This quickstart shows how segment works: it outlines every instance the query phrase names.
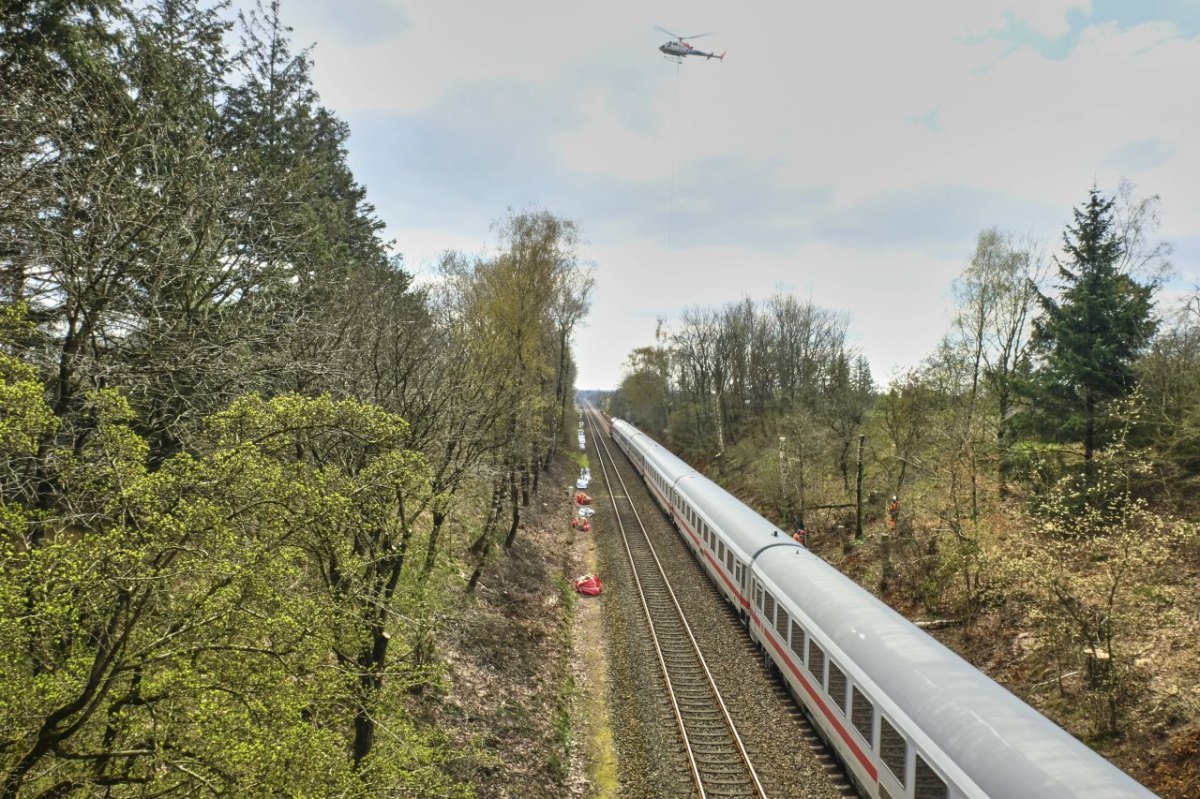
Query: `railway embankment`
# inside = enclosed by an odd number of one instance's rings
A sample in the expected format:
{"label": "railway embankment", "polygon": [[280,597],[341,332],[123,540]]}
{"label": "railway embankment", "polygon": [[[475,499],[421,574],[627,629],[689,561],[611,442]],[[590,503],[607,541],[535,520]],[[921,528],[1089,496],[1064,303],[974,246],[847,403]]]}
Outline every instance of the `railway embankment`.
{"label": "railway embankment", "polygon": [[[593,465],[594,495],[598,509],[593,529],[607,592],[603,606],[610,679],[610,714],[619,761],[622,797],[694,796],[679,730],[676,726],[634,577],[631,561],[643,557],[628,539],[643,536],[653,547],[720,694],[724,700],[767,795],[827,799],[850,796],[850,790],[832,757],[819,742],[790,696],[766,666],[734,614],[708,580],[621,453],[609,444],[613,459]],[[702,733],[698,755],[709,759],[721,753],[712,735]],[[732,770],[719,795],[755,795],[747,787],[735,787]],[[654,577],[640,565],[638,583]],[[694,686],[676,686],[679,696],[693,692]],[[665,670],[673,672],[672,658],[664,654]],[[598,448],[603,442],[593,434],[588,445]],[[702,780],[707,769],[699,764]]]}
{"label": "railway embankment", "polygon": [[570,529],[572,484],[578,465],[560,457],[542,477],[542,487],[523,515],[523,527],[512,548],[497,559],[472,595],[462,596],[455,607],[445,609],[445,631],[439,645],[446,671],[443,689],[423,703],[458,755],[453,767],[455,777],[470,786],[476,799],[602,799],[616,795],[604,785],[615,785],[611,754],[607,754],[603,680],[598,605],[574,596],[569,583],[573,576],[588,570],[595,557],[589,536]]}

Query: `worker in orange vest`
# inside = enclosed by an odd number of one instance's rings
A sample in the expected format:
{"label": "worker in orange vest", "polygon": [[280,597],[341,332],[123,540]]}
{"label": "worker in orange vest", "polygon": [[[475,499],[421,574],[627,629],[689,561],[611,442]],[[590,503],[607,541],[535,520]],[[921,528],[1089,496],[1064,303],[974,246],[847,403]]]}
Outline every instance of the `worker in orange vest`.
{"label": "worker in orange vest", "polygon": [[795,531],[792,536],[793,540],[802,546],[807,547],[807,534],[806,527],[801,516],[794,525]]}

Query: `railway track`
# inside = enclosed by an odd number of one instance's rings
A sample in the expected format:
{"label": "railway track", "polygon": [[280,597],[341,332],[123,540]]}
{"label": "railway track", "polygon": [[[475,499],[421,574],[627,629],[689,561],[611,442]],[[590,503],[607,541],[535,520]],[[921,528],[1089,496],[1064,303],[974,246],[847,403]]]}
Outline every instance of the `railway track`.
{"label": "railway track", "polygon": [[613,508],[613,515],[629,561],[694,785],[699,799],[766,799],[766,793],[667,578],[641,518],[630,498],[630,493],[616,466],[616,458],[624,456],[611,449],[593,412],[588,414],[589,427]]}

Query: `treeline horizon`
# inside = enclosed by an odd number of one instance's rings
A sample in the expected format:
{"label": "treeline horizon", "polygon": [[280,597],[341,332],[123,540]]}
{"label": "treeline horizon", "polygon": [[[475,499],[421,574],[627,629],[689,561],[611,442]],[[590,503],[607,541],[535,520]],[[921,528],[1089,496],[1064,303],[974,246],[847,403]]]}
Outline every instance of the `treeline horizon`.
{"label": "treeline horizon", "polygon": [[[1138,198],[1132,184],[1124,181],[1111,199],[1095,188],[1064,233],[1061,256],[1033,239],[991,227],[979,234],[974,255],[952,287],[957,308],[949,330],[922,363],[900,371],[885,387],[875,383],[867,357],[848,343],[847,317],[782,292],[760,301],[744,298],[721,306],[687,307],[676,320],[661,319],[655,342],[630,352],[619,387],[599,392],[613,397],[613,409],[702,462],[749,436],[766,434],[783,418],[801,411],[836,440],[835,464],[845,490],[846,450],[865,422],[865,411],[900,402],[923,386],[969,398],[969,403],[992,402],[994,448],[1006,449],[1018,434],[1049,444],[1078,444],[1081,464],[1090,463],[1108,431],[1104,412],[1133,397],[1179,414],[1180,386],[1165,386],[1164,360],[1175,357],[1182,376],[1191,373],[1195,321],[1200,312],[1200,294],[1176,299],[1175,307],[1164,307],[1154,299],[1172,273],[1170,243],[1155,239],[1160,211],[1158,197]],[[895,491],[903,488],[911,461],[900,452],[887,481]],[[995,456],[994,472],[1002,494],[1005,457]],[[1177,453],[1180,445],[1166,447],[1167,424],[1158,424],[1159,444]]]}
{"label": "treeline horizon", "polygon": [[149,796],[176,794],[467,797],[473,793],[460,777],[472,753],[451,752],[443,731],[410,715],[408,699],[442,687],[445,669],[437,654],[447,610],[515,540],[540,475],[574,430],[572,332],[588,308],[593,279],[577,255],[579,226],[541,209],[511,210],[495,224],[496,249],[479,255],[445,252],[437,286],[419,288],[381,236],[383,225],[347,164],[348,126],[319,103],[307,50],[295,49],[276,1],[226,20],[224,3],[71,1],[8,4],[0,14],[0,648],[0,797]]}

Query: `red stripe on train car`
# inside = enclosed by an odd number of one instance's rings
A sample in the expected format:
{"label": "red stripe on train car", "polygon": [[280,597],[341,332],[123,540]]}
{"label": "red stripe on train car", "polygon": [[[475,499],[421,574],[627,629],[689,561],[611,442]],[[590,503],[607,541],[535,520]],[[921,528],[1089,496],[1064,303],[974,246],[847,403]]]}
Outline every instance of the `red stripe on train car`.
{"label": "red stripe on train car", "polygon": [[707,561],[713,565],[717,573],[743,608],[749,609],[750,605],[749,600],[741,592],[738,586],[729,579],[722,564],[715,560],[704,546],[701,540],[685,521],[684,517],[676,512],[673,506],[652,482],[646,482],[650,488],[671,510],[672,517],[696,543],[697,547]]}
{"label": "red stripe on train car", "polygon": [[752,609],[753,622],[766,634],[762,637],[769,642],[796,677],[842,739],[851,750],[873,780],[878,780],[877,769],[860,748],[813,687],[804,673],[797,665],[789,648],[781,647],[777,641],[775,628],[765,625],[756,611]]}
{"label": "red stripe on train car", "polygon": [[672,509],[671,514],[696,543],[707,561],[713,565],[722,579],[744,607],[750,609],[753,623],[766,633],[764,637],[778,653],[791,672],[795,675],[813,701],[862,765],[872,780],[878,780],[878,774],[875,766],[817,693],[803,672],[794,661],[789,649],[780,646],[776,639],[776,632],[773,627],[767,627],[745,597],[740,592],[734,583],[729,580],[722,567],[703,546],[702,542],[652,481],[647,481],[646,485],[660,498],[663,504]]}

